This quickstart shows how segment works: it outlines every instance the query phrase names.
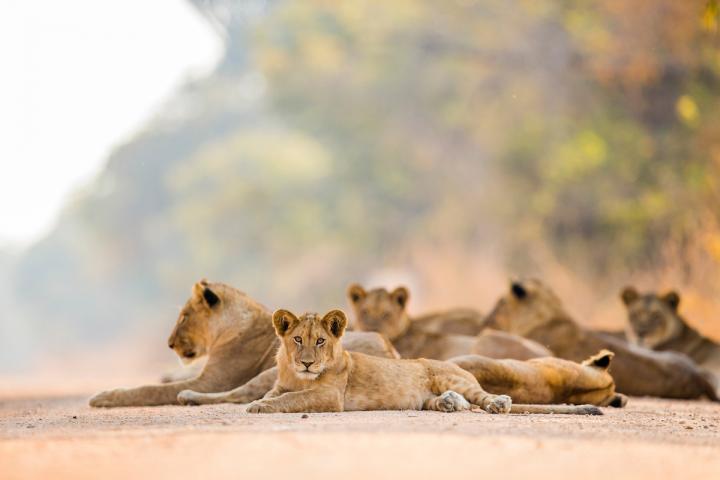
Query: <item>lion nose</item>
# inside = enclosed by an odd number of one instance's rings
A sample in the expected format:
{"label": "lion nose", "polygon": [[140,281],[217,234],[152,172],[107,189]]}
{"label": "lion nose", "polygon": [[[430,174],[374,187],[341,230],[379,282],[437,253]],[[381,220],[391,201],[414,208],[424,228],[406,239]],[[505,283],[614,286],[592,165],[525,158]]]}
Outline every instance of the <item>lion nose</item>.
{"label": "lion nose", "polygon": [[304,361],[300,362],[307,368],[309,368],[314,362],[312,361],[308,362]]}
{"label": "lion nose", "polygon": [[174,342],[169,340],[168,345],[170,349],[174,349]]}

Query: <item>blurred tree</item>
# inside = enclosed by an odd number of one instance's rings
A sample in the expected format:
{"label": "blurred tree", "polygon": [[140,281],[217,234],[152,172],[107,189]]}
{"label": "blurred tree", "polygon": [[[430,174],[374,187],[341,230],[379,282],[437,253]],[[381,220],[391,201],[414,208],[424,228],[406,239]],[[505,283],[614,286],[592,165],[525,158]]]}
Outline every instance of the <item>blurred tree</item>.
{"label": "blurred tree", "polygon": [[[466,224],[480,217],[510,231],[511,258],[525,264],[527,245],[547,241],[559,255],[600,275],[617,268],[647,267],[658,261],[667,240],[679,241],[693,235],[699,213],[718,210],[711,204],[718,164],[705,149],[697,149],[697,140],[716,138],[716,123],[705,119],[717,111],[718,39],[702,30],[703,1],[644,0],[542,1],[462,1],[438,9],[434,2],[309,2],[284,4],[259,31],[258,62],[271,80],[276,105],[301,127],[321,131],[340,152],[355,144],[367,162],[408,159],[405,169],[417,172],[411,188],[437,206],[444,191],[424,188],[423,177],[433,183],[438,176],[451,177],[450,191],[464,193],[462,214],[444,224],[455,231],[467,231]],[[482,174],[469,177],[463,166],[484,162]]]}

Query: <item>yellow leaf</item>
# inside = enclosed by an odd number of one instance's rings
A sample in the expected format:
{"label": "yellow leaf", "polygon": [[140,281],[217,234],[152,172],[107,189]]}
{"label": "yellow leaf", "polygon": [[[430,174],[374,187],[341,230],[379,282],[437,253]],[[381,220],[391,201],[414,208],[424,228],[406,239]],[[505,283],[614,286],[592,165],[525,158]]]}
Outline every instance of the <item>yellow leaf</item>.
{"label": "yellow leaf", "polygon": [[676,111],[680,119],[687,124],[692,125],[698,121],[699,111],[697,104],[691,96],[687,95],[681,95],[676,104]]}

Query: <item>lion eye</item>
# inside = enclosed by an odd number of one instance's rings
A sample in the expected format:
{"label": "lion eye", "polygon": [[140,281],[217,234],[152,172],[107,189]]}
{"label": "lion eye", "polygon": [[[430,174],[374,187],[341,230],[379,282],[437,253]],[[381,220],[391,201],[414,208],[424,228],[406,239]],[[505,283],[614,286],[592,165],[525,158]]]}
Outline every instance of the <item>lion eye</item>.
{"label": "lion eye", "polygon": [[302,344],[302,338],[298,336],[296,336],[295,335],[294,340],[297,344]]}
{"label": "lion eye", "polygon": [[325,343],[325,339],[323,338],[318,338],[316,342],[316,345],[323,345]]}

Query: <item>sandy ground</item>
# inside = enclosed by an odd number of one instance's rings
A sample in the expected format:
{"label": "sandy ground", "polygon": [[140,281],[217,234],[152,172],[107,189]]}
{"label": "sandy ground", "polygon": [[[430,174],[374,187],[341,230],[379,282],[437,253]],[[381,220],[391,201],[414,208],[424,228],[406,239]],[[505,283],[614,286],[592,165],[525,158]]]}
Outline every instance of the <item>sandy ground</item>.
{"label": "sandy ground", "polygon": [[606,409],[604,416],[588,417],[549,415],[493,415],[477,413],[399,412],[359,412],[335,414],[293,414],[247,415],[241,406],[165,407],[100,410],[87,407],[85,395],[11,397],[0,393],[0,479],[192,478],[276,478],[281,474],[293,478],[340,476],[351,479],[386,478],[531,478],[544,479],[695,478],[720,479],[720,404],[633,399],[625,410]]}

